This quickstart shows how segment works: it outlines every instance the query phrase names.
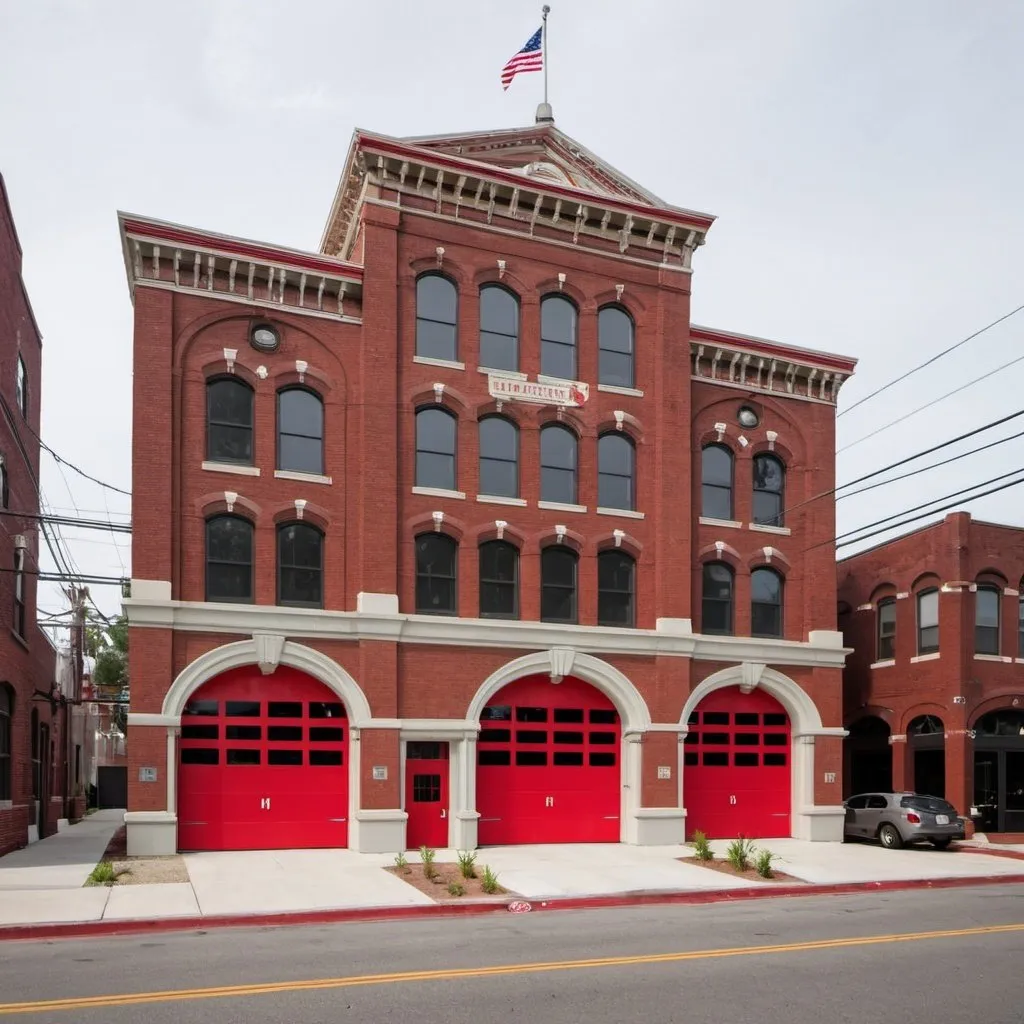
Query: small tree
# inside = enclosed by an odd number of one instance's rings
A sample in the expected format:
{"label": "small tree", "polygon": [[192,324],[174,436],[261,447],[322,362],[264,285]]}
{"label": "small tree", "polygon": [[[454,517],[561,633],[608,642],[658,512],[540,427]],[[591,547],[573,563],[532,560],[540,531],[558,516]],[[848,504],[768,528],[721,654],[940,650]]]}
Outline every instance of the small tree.
{"label": "small tree", "polygon": [[92,633],[96,639],[94,658],[95,662],[92,679],[97,695],[103,699],[117,701],[111,717],[122,733],[126,732],[128,703],[130,691],[128,669],[128,625],[126,617],[122,615],[108,624],[101,630],[95,626],[87,627],[87,651],[92,647]]}

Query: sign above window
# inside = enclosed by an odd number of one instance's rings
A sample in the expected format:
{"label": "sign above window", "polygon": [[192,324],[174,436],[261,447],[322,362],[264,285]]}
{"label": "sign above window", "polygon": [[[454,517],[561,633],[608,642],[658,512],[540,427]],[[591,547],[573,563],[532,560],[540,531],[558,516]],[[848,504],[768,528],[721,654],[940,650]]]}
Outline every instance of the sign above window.
{"label": "sign above window", "polygon": [[563,383],[546,383],[538,381],[533,382],[500,375],[488,375],[488,388],[490,396],[499,401],[516,401],[542,405],[565,407],[583,407],[589,398],[589,385],[581,382],[567,381]]}

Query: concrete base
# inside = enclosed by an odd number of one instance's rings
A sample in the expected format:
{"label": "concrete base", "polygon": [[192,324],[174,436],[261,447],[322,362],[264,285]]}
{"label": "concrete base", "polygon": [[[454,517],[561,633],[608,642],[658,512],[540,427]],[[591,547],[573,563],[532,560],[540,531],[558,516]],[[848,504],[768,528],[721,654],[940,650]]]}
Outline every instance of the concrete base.
{"label": "concrete base", "polygon": [[169,856],[177,853],[177,819],[175,814],[165,811],[138,811],[125,813],[127,856]]}
{"label": "concrete base", "polygon": [[478,822],[481,815],[476,811],[459,811],[452,818],[450,834],[450,844],[453,849],[460,850],[476,850],[478,840]]}
{"label": "concrete base", "polygon": [[60,818],[57,822],[57,829],[58,833],[63,832],[70,827],[70,820],[66,818]]}
{"label": "concrete base", "polygon": [[349,825],[349,849],[362,853],[398,853],[406,850],[406,826],[408,815],[403,809],[383,809],[381,810],[361,810],[356,812]]}
{"label": "concrete base", "polygon": [[808,808],[796,815],[793,825],[793,838],[817,842],[843,842],[845,818],[845,809],[841,806],[819,806]]}
{"label": "concrete base", "polygon": [[640,808],[635,813],[635,839],[632,845],[645,846],[665,846],[683,844],[685,837],[685,810],[678,808]]}
{"label": "concrete base", "polygon": [[40,840],[38,825],[33,824],[28,826],[27,833],[27,840],[29,845],[36,843]]}

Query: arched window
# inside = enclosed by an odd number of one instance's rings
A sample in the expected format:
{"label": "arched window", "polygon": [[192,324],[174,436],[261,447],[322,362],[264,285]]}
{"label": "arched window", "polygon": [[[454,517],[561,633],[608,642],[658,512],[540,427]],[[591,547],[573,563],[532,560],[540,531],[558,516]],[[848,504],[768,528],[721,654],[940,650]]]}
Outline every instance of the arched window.
{"label": "arched window", "polygon": [[0,800],[12,800],[12,729],[13,707],[13,693],[10,687],[4,684],[0,684]]}
{"label": "arched window", "polygon": [[416,411],[416,486],[450,490],[456,490],[456,444],[457,422],[453,414],[444,409],[436,407],[428,407]]}
{"label": "arched window", "polygon": [[733,514],[732,490],[733,486],[733,457],[731,451],[723,446],[713,444],[705,447],[702,452],[702,508],[701,515],[707,518],[728,521],[732,520]]}
{"label": "arched window", "polygon": [[435,532],[418,535],[415,540],[416,576],[416,610],[417,614],[457,615],[457,542],[447,535]]}
{"label": "arched window", "polygon": [[221,377],[207,382],[207,460],[216,462],[252,465],[254,456],[253,441],[253,417],[254,393],[246,383],[234,377]]}
{"label": "arched window", "polygon": [[480,492],[485,495],[515,498],[519,497],[519,474],[518,470],[519,432],[514,423],[500,416],[489,416],[479,422],[479,482]]}
{"label": "arched window", "polygon": [[570,504],[577,504],[577,437],[569,428],[553,424],[542,428],[540,433],[541,479],[540,497],[542,501]]}
{"label": "arched window", "polygon": [[0,453],[0,507],[5,509],[9,507],[9,486],[7,469],[4,456]]}
{"label": "arched window", "polygon": [[753,461],[753,520],[755,524],[779,527],[784,526],[784,491],[785,471],[782,462],[773,455],[762,454],[755,457]]}
{"label": "arched window", "polygon": [[310,607],[323,607],[323,533],[312,524],[296,522],[280,525],[277,531],[278,553],[278,605]]}
{"label": "arched window", "polygon": [[782,638],[783,634],[783,601],[784,585],[782,577],[774,570],[767,568],[758,568],[751,573],[751,636]]}
{"label": "arched window", "polygon": [[306,388],[292,387],[278,392],[278,470],[321,475],[324,471],[324,408],[320,396]]}
{"label": "arched window", "polygon": [[888,598],[879,602],[877,608],[877,660],[882,661],[895,659],[896,625],[896,598]]}
{"label": "arched window", "polygon": [[631,510],[635,510],[635,449],[632,439],[627,435],[618,432],[603,434],[598,441],[598,507]]}
{"label": "arched window", "polygon": [[570,380],[576,380],[577,311],[572,302],[561,295],[548,295],[541,301],[541,375]]}
{"label": "arched window", "polygon": [[518,372],[519,362],[519,301],[515,295],[500,285],[488,284],[480,288],[480,365],[485,368]]}
{"label": "arched window", "polygon": [[16,389],[15,394],[17,406],[23,417],[28,418],[29,399],[28,392],[27,369],[23,357],[19,354],[17,361],[16,374]]}
{"label": "arched window", "polygon": [[479,548],[479,595],[480,617],[485,618],[499,618],[514,619],[519,617],[518,589],[519,585],[519,550],[508,542],[495,540],[483,543]]}
{"label": "arched window", "polygon": [[254,527],[248,520],[234,515],[219,515],[207,520],[206,528],[206,601],[238,603],[250,602],[254,599],[253,556]]}
{"label": "arched window", "polygon": [[920,592],[917,596],[917,615],[918,655],[937,652],[939,648],[939,608],[938,604],[939,594],[938,590],[933,588]]}
{"label": "arched window", "polygon": [[458,292],[453,282],[440,274],[432,273],[420,276],[416,283],[416,356],[447,361],[457,361],[457,322]]}
{"label": "arched window", "polygon": [[704,565],[702,587],[702,615],[701,632],[707,634],[727,635],[732,634],[734,618],[733,612],[734,574],[730,566],[720,562],[712,562]]}
{"label": "arched window", "polygon": [[26,624],[26,583],[24,570],[26,553],[24,548],[19,548],[14,551],[14,593],[13,626],[18,636],[27,639]]}
{"label": "arched window", "polygon": [[575,551],[562,545],[545,547],[541,553],[541,620],[549,622],[574,623],[578,622],[577,585],[578,557]]}
{"label": "arched window", "polygon": [[995,586],[978,586],[975,596],[975,654],[1000,655],[1000,625],[1001,589]]}
{"label": "arched window", "polygon": [[598,625],[629,628],[635,626],[635,561],[628,553],[615,549],[610,549],[598,553]]}
{"label": "arched window", "polygon": [[598,318],[599,365],[599,384],[628,388],[634,387],[634,325],[632,319],[620,306],[605,306],[599,311]]}

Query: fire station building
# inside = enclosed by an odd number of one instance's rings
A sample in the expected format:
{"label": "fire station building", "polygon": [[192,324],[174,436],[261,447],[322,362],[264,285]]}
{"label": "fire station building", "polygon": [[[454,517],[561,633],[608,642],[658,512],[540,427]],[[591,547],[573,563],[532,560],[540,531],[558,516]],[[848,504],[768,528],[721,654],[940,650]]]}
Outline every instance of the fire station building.
{"label": "fire station building", "polygon": [[854,360],[691,324],[692,261],[714,218],[663,202],[543,119],[526,129],[403,139],[356,131],[318,251],[303,252],[122,213],[119,222],[134,313],[134,540],[130,616],[129,853],[322,846],[391,853],[410,847],[579,842],[678,843],[688,834],[841,840],[843,635],[837,631],[832,499],[836,398]]}

